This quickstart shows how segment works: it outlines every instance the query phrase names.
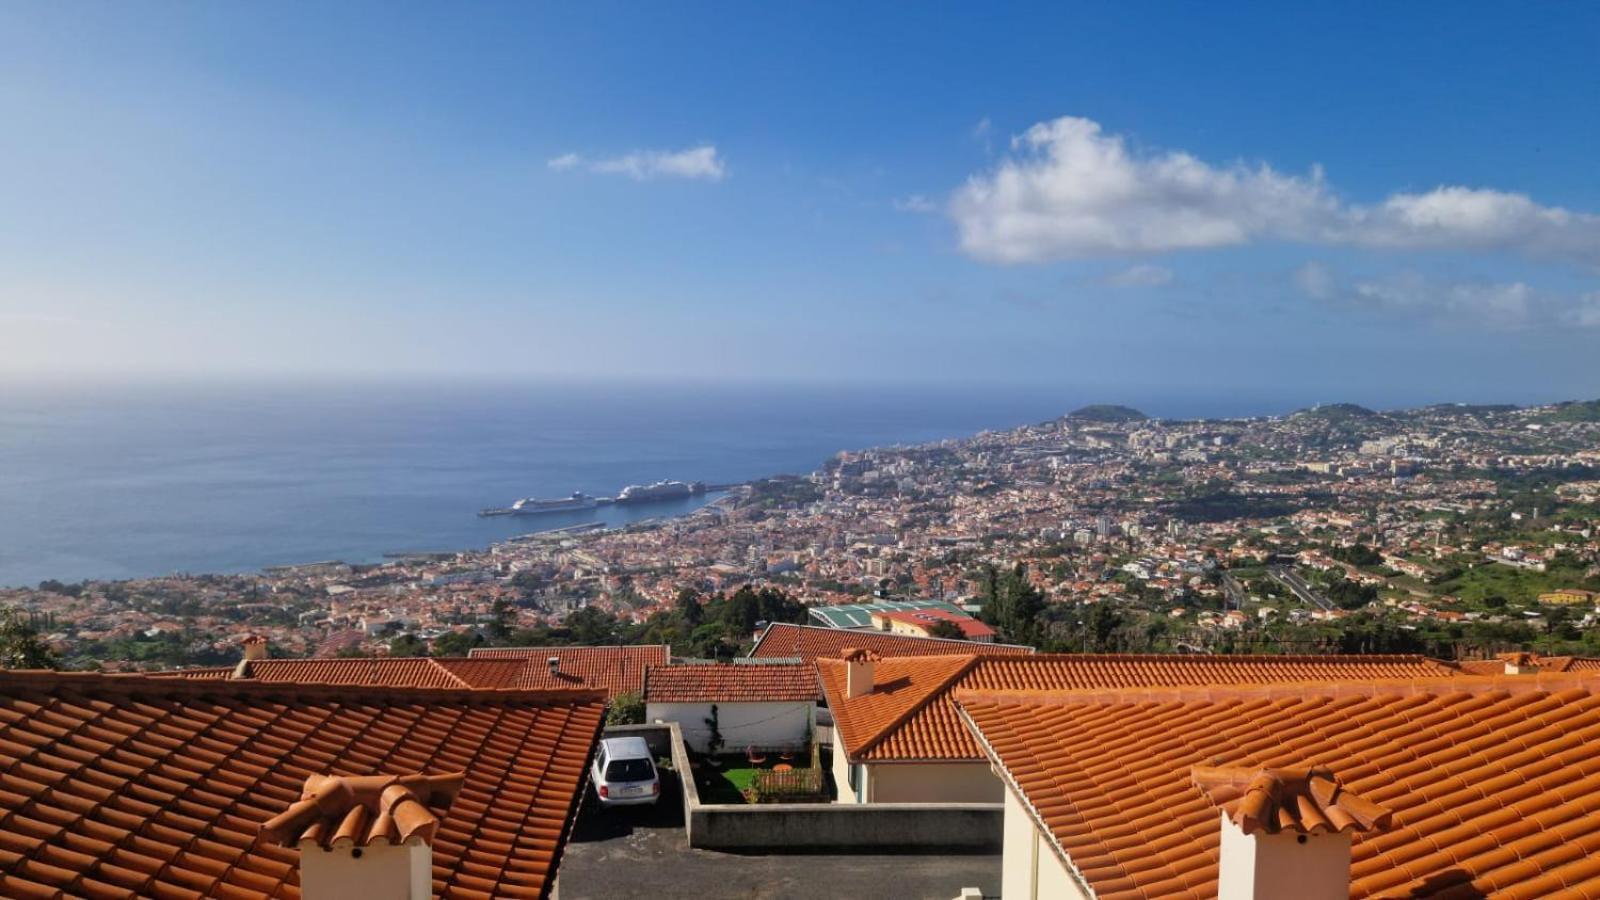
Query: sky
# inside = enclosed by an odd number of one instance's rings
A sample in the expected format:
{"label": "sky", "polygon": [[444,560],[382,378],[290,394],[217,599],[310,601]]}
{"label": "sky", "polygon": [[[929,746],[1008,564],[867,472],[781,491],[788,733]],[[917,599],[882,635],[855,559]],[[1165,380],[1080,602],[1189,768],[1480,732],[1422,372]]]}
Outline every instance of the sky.
{"label": "sky", "polygon": [[1600,6],[1589,4],[1037,4],[227,4],[77,3],[0,4],[0,378],[491,376],[990,384],[1303,393],[1307,403],[1389,395],[1440,401],[1531,401],[1600,396],[1600,59]]}

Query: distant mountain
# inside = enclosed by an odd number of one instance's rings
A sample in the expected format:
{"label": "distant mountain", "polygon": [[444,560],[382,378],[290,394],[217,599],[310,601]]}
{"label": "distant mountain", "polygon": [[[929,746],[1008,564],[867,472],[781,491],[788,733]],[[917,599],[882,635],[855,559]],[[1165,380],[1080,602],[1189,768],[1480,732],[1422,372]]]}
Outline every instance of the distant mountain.
{"label": "distant mountain", "polygon": [[1383,419],[1382,414],[1353,403],[1333,403],[1297,411],[1290,416],[1294,419],[1309,420],[1318,420],[1331,424],[1350,424]]}
{"label": "distant mountain", "polygon": [[1589,401],[1574,401],[1555,404],[1551,411],[1539,417],[1550,421],[1571,422],[1600,422],[1600,399]]}
{"label": "distant mountain", "polygon": [[1091,404],[1073,411],[1066,416],[1068,420],[1109,423],[1135,422],[1147,420],[1148,416],[1138,410],[1126,406],[1102,404]]}

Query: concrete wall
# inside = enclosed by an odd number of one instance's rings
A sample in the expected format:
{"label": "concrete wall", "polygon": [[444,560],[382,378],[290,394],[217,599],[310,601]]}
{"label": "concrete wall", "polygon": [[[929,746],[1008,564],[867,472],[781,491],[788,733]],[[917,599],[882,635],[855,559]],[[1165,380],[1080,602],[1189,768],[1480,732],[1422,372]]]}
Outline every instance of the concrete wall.
{"label": "concrete wall", "polygon": [[670,758],[672,754],[671,728],[666,724],[642,724],[638,725],[607,725],[602,729],[601,739],[636,736],[644,738],[652,753],[657,759]]}
{"label": "concrete wall", "polygon": [[904,848],[943,848],[955,850],[992,850],[1000,844],[1003,818],[1002,806],[990,804],[954,804],[935,806],[919,804],[774,804],[766,805],[697,805],[689,811],[689,846],[710,849]]}
{"label": "concrete wall", "polygon": [[1013,792],[1007,789],[1004,806],[1002,882],[1002,897],[1006,900],[1089,900],[1056,852],[1054,848]]}
{"label": "concrete wall", "polygon": [[912,763],[868,763],[868,786],[867,803],[1002,803],[1007,792],[1002,781],[994,774],[987,762],[955,763],[916,762]]}
{"label": "concrete wall", "polygon": [[689,846],[700,849],[790,849],[878,847],[887,848],[933,848],[977,851],[998,849],[1002,840],[1003,806],[999,804],[901,805],[783,804],[701,804],[692,774],[687,750],[676,722],[661,726],[632,726],[636,728],[670,728],[671,758],[680,776]]}
{"label": "concrete wall", "polygon": [[[805,746],[808,728],[814,720],[815,704],[810,702],[795,703],[718,703],[718,719],[725,752],[738,752],[750,745],[758,747]],[[710,730],[705,721],[710,715],[711,703],[647,703],[645,715],[647,722],[677,722],[687,745],[698,752],[707,752]]]}

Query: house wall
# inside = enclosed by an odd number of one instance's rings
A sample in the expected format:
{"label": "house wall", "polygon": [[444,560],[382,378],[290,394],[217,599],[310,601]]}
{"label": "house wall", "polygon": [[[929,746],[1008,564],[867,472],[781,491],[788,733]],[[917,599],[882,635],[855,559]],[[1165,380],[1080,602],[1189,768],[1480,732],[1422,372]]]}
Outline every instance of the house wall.
{"label": "house wall", "polygon": [[1089,900],[1058,856],[1048,839],[1039,829],[1031,816],[1012,791],[1006,790],[1005,795],[1003,833],[1002,896],[1007,900]]}
{"label": "house wall", "polygon": [[[726,752],[742,751],[746,746],[767,747],[787,745],[800,746],[805,744],[808,728],[814,720],[815,703],[718,703],[718,721]],[[648,722],[678,722],[685,744],[699,752],[707,752],[710,730],[705,721],[711,714],[711,703],[646,703],[646,718]]]}
{"label": "house wall", "polygon": [[[848,760],[842,746],[835,743],[832,754],[831,768],[836,792],[836,802],[854,804],[865,800],[858,798],[858,792],[852,788],[850,781],[850,772],[852,765]],[[861,771],[865,772],[866,767],[863,766]],[[864,798],[864,791],[859,795]]]}
{"label": "house wall", "polygon": [[1006,792],[1004,785],[985,762],[934,763],[929,762],[867,764],[869,786],[866,802],[879,803],[1001,803]]}

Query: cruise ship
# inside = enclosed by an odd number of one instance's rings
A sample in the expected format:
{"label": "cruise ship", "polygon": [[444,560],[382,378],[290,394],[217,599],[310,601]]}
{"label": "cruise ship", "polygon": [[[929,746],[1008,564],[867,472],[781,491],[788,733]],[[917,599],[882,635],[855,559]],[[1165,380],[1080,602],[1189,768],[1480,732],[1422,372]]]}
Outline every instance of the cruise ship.
{"label": "cruise ship", "polygon": [[570,497],[557,499],[522,498],[516,501],[508,508],[485,509],[479,512],[480,517],[501,516],[523,516],[594,509],[600,504],[596,498],[590,497],[581,492],[574,492]]}
{"label": "cruise ship", "polygon": [[631,485],[624,488],[618,495],[615,502],[622,504],[650,502],[679,499],[706,492],[706,486],[701,482],[688,483],[680,481],[659,481],[649,485]]}

